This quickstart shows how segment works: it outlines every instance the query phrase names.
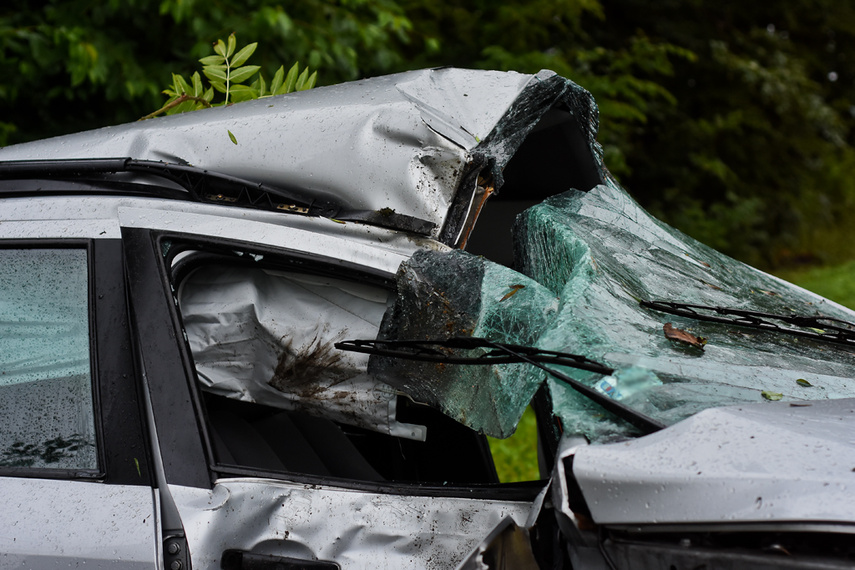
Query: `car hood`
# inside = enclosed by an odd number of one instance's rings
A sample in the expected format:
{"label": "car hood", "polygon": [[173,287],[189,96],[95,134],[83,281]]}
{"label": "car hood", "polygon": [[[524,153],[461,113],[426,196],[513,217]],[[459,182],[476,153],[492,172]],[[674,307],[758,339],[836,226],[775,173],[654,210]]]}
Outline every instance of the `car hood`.
{"label": "car hood", "polygon": [[658,433],[616,444],[583,446],[577,449],[572,461],[572,474],[596,523],[608,525],[776,523],[808,523],[813,527],[824,524],[853,523],[855,470],[855,399],[804,403],[770,403],[709,409]]}

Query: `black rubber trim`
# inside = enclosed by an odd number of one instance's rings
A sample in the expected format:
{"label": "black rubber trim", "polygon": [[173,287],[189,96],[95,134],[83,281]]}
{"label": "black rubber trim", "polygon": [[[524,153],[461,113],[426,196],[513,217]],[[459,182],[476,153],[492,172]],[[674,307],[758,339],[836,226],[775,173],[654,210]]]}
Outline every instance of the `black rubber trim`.
{"label": "black rubber trim", "polygon": [[559,443],[561,435],[554,415],[550,392],[546,381],[538,389],[532,400],[531,405],[537,419],[538,464],[541,476],[549,477],[554,468]]}
{"label": "black rubber trim", "polygon": [[140,387],[135,368],[129,326],[129,317],[124,279],[124,263],[121,239],[100,239],[93,242],[91,250],[94,273],[94,313],[96,357],[104,465],[106,473],[105,482],[110,484],[154,486],[146,425],[142,411]]}
{"label": "black rubber trim", "polygon": [[207,467],[207,461],[197,420],[197,409],[189,386],[193,379],[192,372],[189,378],[183,353],[184,339],[177,337],[177,316],[169,282],[163,270],[160,240],[150,229],[123,228],[128,282],[135,334],[147,379],[154,419],[167,483],[199,488],[211,488],[212,483]]}
{"label": "black rubber trim", "polygon": [[222,553],[221,570],[340,570],[340,566],[337,562],[318,560],[309,560],[305,559],[272,555],[260,554],[236,550],[227,550]]}

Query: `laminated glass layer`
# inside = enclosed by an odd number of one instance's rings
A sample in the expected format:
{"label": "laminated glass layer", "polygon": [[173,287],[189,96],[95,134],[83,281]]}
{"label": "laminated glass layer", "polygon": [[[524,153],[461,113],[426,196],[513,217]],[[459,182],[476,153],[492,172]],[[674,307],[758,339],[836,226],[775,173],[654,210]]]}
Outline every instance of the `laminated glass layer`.
{"label": "laminated glass layer", "polygon": [[[381,338],[420,340],[469,336],[583,355],[616,369],[610,376],[566,368],[562,372],[668,425],[709,407],[781,399],[795,402],[855,396],[855,382],[851,378],[855,357],[851,347],[820,340],[673,315],[642,306],[641,302],[658,300],[788,315],[820,316],[855,321],[853,313],[833,303],[723,255],[653,218],[620,188],[601,184],[588,192],[570,190],[523,212],[515,226],[515,260],[520,273],[464,252],[420,252],[403,265],[398,277],[398,296],[381,329]],[[370,369],[387,382],[420,401],[435,405],[457,420],[497,438],[509,436],[537,388],[546,380],[556,413],[566,432],[582,434],[594,441],[613,441],[633,435],[633,429],[566,385],[527,364],[475,366],[428,363],[374,357]],[[668,338],[663,328],[666,324],[706,340],[703,347]]]}

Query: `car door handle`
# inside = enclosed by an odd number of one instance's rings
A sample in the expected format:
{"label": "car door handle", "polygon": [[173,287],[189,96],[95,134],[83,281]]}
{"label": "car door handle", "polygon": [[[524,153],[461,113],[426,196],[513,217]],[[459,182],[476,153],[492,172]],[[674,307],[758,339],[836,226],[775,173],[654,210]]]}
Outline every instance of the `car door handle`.
{"label": "car door handle", "polygon": [[339,564],[334,562],[317,560],[309,560],[271,555],[258,554],[237,550],[226,550],[223,554],[220,567],[224,570],[341,570]]}

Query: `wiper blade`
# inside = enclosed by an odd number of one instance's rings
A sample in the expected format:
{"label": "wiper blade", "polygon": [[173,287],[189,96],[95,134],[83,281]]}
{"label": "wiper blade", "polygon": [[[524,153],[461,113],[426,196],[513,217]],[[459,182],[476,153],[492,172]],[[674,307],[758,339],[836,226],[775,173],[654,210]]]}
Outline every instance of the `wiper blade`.
{"label": "wiper blade", "polygon": [[[804,315],[780,315],[756,311],[664,301],[653,301],[641,300],[641,306],[662,312],[699,320],[739,326],[797,336],[852,346],[855,345],[855,324],[844,320],[828,317]],[[794,328],[782,325],[791,325],[803,328]]]}
{"label": "wiper blade", "polygon": [[[194,201],[257,208],[364,223],[427,235],[434,229],[435,224],[421,219],[385,210],[376,211],[351,209],[329,201],[318,200],[284,188],[195,167],[191,165],[122,157],[116,158],[0,161],[0,180],[27,180],[38,179],[61,180],[84,180],[88,177],[125,173],[145,174],[169,180],[186,190],[188,199]],[[151,191],[154,196],[165,197],[159,189]],[[7,195],[17,193],[13,189],[2,192]]]}
{"label": "wiper blade", "polygon": [[[548,367],[542,363],[561,365],[608,375],[614,373],[614,369],[580,355],[540,349],[533,347],[494,342],[488,339],[475,337],[457,337],[444,340],[349,340],[334,344],[338,349],[375,355],[422,361],[469,365],[485,365],[515,363],[527,363],[537,367],[565,383],[576,391],[640,430],[645,436],[667,427],[662,423],[639,412],[619,401],[613,399],[555,369]],[[450,354],[440,349],[469,349],[490,348],[488,352],[478,356],[466,356]]]}
{"label": "wiper blade", "polygon": [[[531,360],[536,362],[562,365],[603,374],[613,374],[613,369],[583,356],[562,352],[545,350],[533,347],[500,343],[477,337],[457,337],[445,340],[348,340],[334,344],[338,349],[381,356],[397,357],[415,360],[451,364],[501,364],[527,362]],[[474,349],[487,348],[493,349],[477,356],[466,356],[454,354],[439,349]]]}

